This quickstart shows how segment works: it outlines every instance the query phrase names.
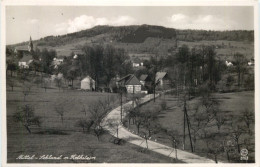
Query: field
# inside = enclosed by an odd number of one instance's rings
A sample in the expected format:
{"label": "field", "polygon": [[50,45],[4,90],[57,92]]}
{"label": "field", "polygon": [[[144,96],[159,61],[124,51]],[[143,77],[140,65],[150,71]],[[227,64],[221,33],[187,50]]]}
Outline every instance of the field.
{"label": "field", "polygon": [[[157,99],[155,103],[154,102],[150,102],[146,104],[141,107],[141,112],[147,109],[154,110],[154,109],[159,111],[158,120],[161,130],[153,134],[152,135],[152,139],[156,139],[158,142],[171,146],[173,146],[169,137],[166,133],[170,131],[175,131],[179,141],[177,147],[182,150],[183,144],[182,140],[183,134],[183,106],[174,95],[166,94],[168,95],[163,95]],[[254,92],[250,91],[243,91],[245,92],[225,93],[214,93],[213,98],[219,101],[219,113],[222,113],[227,120],[226,120],[225,124],[221,127],[219,132],[214,121],[206,127],[208,133],[216,134],[216,138],[221,140],[228,139],[228,134],[231,127],[230,122],[230,118],[232,117],[236,118],[240,116],[245,109],[247,109],[251,112],[254,112]],[[249,151],[249,160],[254,161],[254,125],[252,128],[253,133],[252,137],[247,134],[242,134],[240,138],[239,137],[240,148],[247,148]],[[208,153],[207,149],[207,145],[206,141],[198,137],[195,144],[195,154],[214,159],[214,156]],[[187,102],[187,108],[190,121],[192,121],[192,114],[194,114],[196,104],[198,104],[199,98],[195,98]],[[185,151],[191,151],[190,143],[189,141],[188,130],[186,129]],[[219,155],[218,159],[223,161],[228,162],[226,155],[224,153]],[[161,109],[161,104],[164,100],[167,106],[166,110]],[[238,120],[232,123],[235,125],[242,125],[245,123]],[[137,132],[137,129],[135,125],[130,124],[130,129]],[[141,127],[140,131],[145,131],[145,127]],[[191,128],[192,137],[193,136],[193,132]],[[246,145],[245,142],[250,143]],[[194,144],[194,138],[193,140],[193,146]],[[128,124],[125,125],[128,126]]]}
{"label": "field", "polygon": [[[119,105],[118,100],[118,95],[105,93],[92,92],[88,92],[77,90],[69,90],[61,91],[57,88],[49,88],[46,90],[35,85],[31,89],[29,95],[26,96],[24,101],[23,89],[17,80],[17,85],[11,91],[11,87],[7,86],[7,159],[9,163],[15,163],[19,162],[30,163],[41,163],[39,162],[56,163],[58,162],[67,163],[110,162],[133,163],[168,163],[175,162],[171,159],[149,151],[145,151],[131,144],[125,142],[120,145],[113,144],[113,138],[111,135],[107,134],[102,135],[99,142],[94,134],[83,133],[81,128],[75,126],[77,120],[90,116],[89,112],[82,113],[83,105],[87,108],[88,105],[100,99],[103,100],[108,97],[115,101],[110,103],[114,106]],[[21,124],[14,121],[12,116],[16,112],[18,107],[26,104],[33,106],[35,115],[40,116],[42,123],[40,127],[32,127],[31,129],[32,133],[30,135]],[[61,155],[66,156],[70,156],[75,154],[96,157],[96,160],[20,160],[15,158],[21,155],[34,155],[38,157],[42,155],[52,155],[53,157],[57,157]],[[63,124],[59,116],[56,112],[55,107],[60,104],[63,106],[65,110]],[[9,78],[7,78],[8,83]]]}

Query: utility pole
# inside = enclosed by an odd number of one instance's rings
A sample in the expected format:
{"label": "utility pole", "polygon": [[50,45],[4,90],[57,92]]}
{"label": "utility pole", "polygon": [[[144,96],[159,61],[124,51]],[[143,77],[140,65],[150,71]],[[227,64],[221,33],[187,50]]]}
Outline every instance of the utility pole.
{"label": "utility pole", "polygon": [[[186,118],[185,109],[184,110],[184,117],[183,122],[184,126],[183,133],[183,150],[185,150],[185,131],[186,127],[185,126],[186,122]],[[185,106],[186,104],[183,105]],[[187,102],[183,102],[185,103]]]}
{"label": "utility pole", "polygon": [[178,141],[174,140],[175,153],[176,158],[177,160],[177,143],[176,142]]}
{"label": "utility pole", "polygon": [[154,74],[154,91],[153,89],[154,97],[154,103],[155,101],[155,97],[156,91],[155,93],[156,89],[156,81],[157,67],[157,54],[156,56],[155,59],[156,57],[155,61]]}
{"label": "utility pole", "polygon": [[123,98],[122,100],[123,96],[122,88],[120,88],[120,100],[121,98],[120,103],[121,109],[120,107],[121,111],[120,109],[121,121],[122,124],[122,118],[123,110],[122,106],[123,108]]}
{"label": "utility pole", "polygon": [[[187,124],[189,136],[190,141],[191,151],[194,152],[193,150],[193,146],[191,137],[190,128],[190,124],[187,112],[186,105],[186,99],[184,96],[184,144],[185,142],[185,120],[186,122],[187,120]],[[186,117],[186,120],[185,119]]]}

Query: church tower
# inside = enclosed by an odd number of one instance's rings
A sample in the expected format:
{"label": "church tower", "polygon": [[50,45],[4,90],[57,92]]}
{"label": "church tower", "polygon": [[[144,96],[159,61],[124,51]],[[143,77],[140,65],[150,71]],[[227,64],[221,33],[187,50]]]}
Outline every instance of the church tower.
{"label": "church tower", "polygon": [[32,40],[30,35],[30,40],[28,46],[28,51],[31,52],[33,51],[33,45]]}

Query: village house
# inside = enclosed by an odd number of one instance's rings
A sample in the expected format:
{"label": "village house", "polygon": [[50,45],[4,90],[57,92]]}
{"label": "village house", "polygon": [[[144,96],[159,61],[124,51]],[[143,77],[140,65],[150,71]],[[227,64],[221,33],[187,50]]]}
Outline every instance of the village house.
{"label": "village house", "polygon": [[254,66],[255,64],[254,59],[250,59],[250,61],[248,63],[249,66]]}
{"label": "village house", "polygon": [[55,58],[54,57],[52,64],[54,67],[54,69],[57,69],[59,65],[60,66],[63,62],[63,59]]}
{"label": "village house", "polygon": [[94,80],[89,76],[86,77],[81,80],[81,87],[79,87],[83,90],[91,90],[91,91],[95,90],[95,80]]}
{"label": "village house", "polygon": [[134,67],[139,67],[143,66],[143,62],[137,57],[132,60],[133,66]]}
{"label": "village house", "polygon": [[18,64],[19,68],[24,69],[28,69],[30,64],[33,62],[33,59],[31,55],[27,55],[29,56],[23,56],[23,58],[19,60]]}
{"label": "village house", "polygon": [[29,68],[29,65],[33,62],[33,58],[31,53],[33,52],[33,45],[31,37],[30,36],[30,41],[28,45],[28,47],[24,46],[19,46],[15,48],[14,53],[17,55],[22,55],[22,57],[18,62],[18,66],[21,68]]}
{"label": "village house", "polygon": [[167,72],[157,72],[156,75],[156,82],[157,88],[166,89],[168,89],[170,86],[170,78],[168,76]]}
{"label": "village house", "polygon": [[135,75],[131,74],[128,75],[118,80],[117,83],[116,82],[118,88],[122,87],[125,88],[126,88],[127,93],[141,93],[141,85],[142,85]]}

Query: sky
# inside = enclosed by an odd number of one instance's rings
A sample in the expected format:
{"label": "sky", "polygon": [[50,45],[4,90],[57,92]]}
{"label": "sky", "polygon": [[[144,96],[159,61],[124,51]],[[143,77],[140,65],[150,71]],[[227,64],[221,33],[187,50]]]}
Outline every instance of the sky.
{"label": "sky", "polygon": [[119,6],[115,7],[111,6],[60,6],[6,6],[6,44],[13,44],[25,41],[28,41],[30,36],[34,40],[51,35],[61,35],[91,28],[98,25],[109,25],[113,26],[130,25],[140,25],[144,24],[164,26],[169,28],[184,29],[223,30],[254,30],[254,14],[253,7],[239,6],[230,6],[226,7],[220,6],[191,6],[193,7],[170,6],[160,7],[156,6],[152,7],[142,6],[131,6],[133,7]]}

